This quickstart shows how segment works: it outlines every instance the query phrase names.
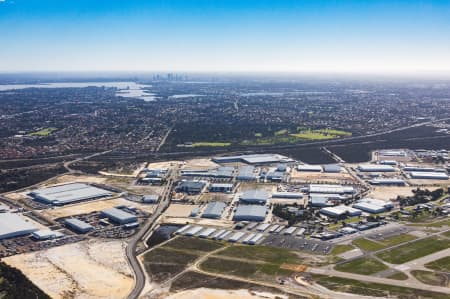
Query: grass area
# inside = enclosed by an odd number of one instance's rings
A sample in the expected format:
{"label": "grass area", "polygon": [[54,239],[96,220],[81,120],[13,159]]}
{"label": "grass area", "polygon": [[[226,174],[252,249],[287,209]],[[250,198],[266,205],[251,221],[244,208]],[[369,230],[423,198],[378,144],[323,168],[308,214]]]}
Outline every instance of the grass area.
{"label": "grass area", "polygon": [[354,216],[356,217],[350,217],[346,219],[343,221],[339,221],[336,223],[331,224],[326,228],[329,230],[337,230],[342,228],[343,227],[342,222],[349,223],[354,223],[358,222],[362,220],[362,218],[358,216]]}
{"label": "grass area", "polygon": [[258,138],[263,136],[262,133],[255,133],[254,136]]}
{"label": "grass area", "polygon": [[182,252],[181,251],[163,248],[156,248],[144,254],[143,259],[144,268],[153,281],[158,282],[162,282],[170,278],[183,271],[189,264],[194,262],[195,260],[199,258],[199,255]]}
{"label": "grass area", "polygon": [[247,246],[236,245],[227,248],[219,252],[217,256],[225,256],[237,258],[242,259],[253,260],[280,265],[284,263],[293,264],[302,264],[302,259],[292,252],[286,249],[264,246]]}
{"label": "grass area", "polygon": [[415,223],[407,224],[411,226],[429,227],[436,227],[436,228],[444,226],[450,226],[450,219],[446,219],[442,220],[433,222],[427,222]]}
{"label": "grass area", "polygon": [[375,283],[365,282],[351,279],[322,275],[313,275],[314,280],[319,284],[331,290],[356,294],[360,295],[382,297],[391,297],[395,296],[399,298],[404,298],[439,299],[447,299],[450,297],[446,294],[439,293],[404,287]]}
{"label": "grass area", "polygon": [[436,252],[450,247],[450,243],[447,239],[436,237],[432,237],[430,238],[422,239],[414,242],[402,245],[393,249],[382,252],[377,254],[378,257],[390,263],[397,264],[401,264]]}
{"label": "grass area", "polygon": [[361,238],[353,240],[352,244],[355,245],[361,249],[367,251],[376,251],[385,248],[385,246],[384,245],[377,242],[372,241],[364,238]]}
{"label": "grass area", "polygon": [[450,231],[448,231],[442,234],[443,235],[450,238]]}
{"label": "grass area", "polygon": [[409,234],[403,234],[394,236],[378,241],[383,244],[387,247],[393,246],[410,241],[417,239],[418,238],[414,236]]}
{"label": "grass area", "polygon": [[314,141],[321,140],[325,140],[337,138],[338,137],[334,135],[330,135],[319,132],[313,131],[303,131],[305,132],[301,132],[292,134],[289,135],[300,139],[302,139]]}
{"label": "grass area", "polygon": [[196,142],[191,145],[194,147],[227,147],[231,145],[231,142]]}
{"label": "grass area", "polygon": [[[223,278],[218,277],[195,272],[186,272],[179,277],[172,283],[170,288],[170,292],[175,292],[204,287],[214,289],[231,290],[244,289],[249,291],[250,293],[255,292],[267,292],[279,295],[284,295],[291,299],[305,299],[307,298],[298,295],[288,294],[281,290],[276,288],[268,287],[255,284],[247,282]],[[285,296],[278,296],[275,298],[280,298]]]}
{"label": "grass area", "polygon": [[449,272],[450,274],[450,256],[448,256],[431,262],[424,265],[426,267],[433,270],[445,272]]}
{"label": "grass area", "polygon": [[331,254],[334,255],[338,255],[351,250],[355,248],[354,247],[350,245],[335,245],[332,250]]}
{"label": "grass area", "polygon": [[448,282],[448,278],[447,275],[434,272],[430,271],[416,270],[414,270],[410,272],[414,277],[423,283],[430,285],[439,286],[447,286]]}
{"label": "grass area", "polygon": [[408,278],[408,277],[405,273],[398,271],[386,277],[387,278],[397,280],[407,280]]}
{"label": "grass area", "polygon": [[335,266],[335,269],[339,271],[359,274],[368,275],[376,273],[388,269],[388,267],[382,263],[375,259],[371,258],[360,258]]}
{"label": "grass area", "polygon": [[273,134],[276,136],[284,135],[288,133],[288,130],[287,129],[284,129],[277,131]]}
{"label": "grass area", "polygon": [[173,239],[160,248],[170,248],[182,250],[193,251],[209,252],[223,247],[223,243],[215,241],[203,239],[187,237],[183,236],[180,236]]}
{"label": "grass area", "polygon": [[234,260],[226,260],[219,258],[215,257],[211,257],[204,261],[200,266],[203,270],[208,272],[225,274],[229,275],[233,275],[246,278],[251,277],[257,276],[259,274],[264,274],[272,276],[277,275],[290,275],[292,271],[281,269],[279,265],[267,263],[256,263],[246,262]]}
{"label": "grass area", "polygon": [[45,128],[35,132],[29,133],[28,136],[35,136],[42,137],[46,137],[53,133],[53,132],[58,130],[59,129],[52,127],[48,127],[50,128]]}
{"label": "grass area", "polygon": [[348,137],[352,136],[352,133],[345,131],[341,130],[329,129],[323,129],[319,130],[315,130],[315,132],[317,132],[330,135],[339,136]]}

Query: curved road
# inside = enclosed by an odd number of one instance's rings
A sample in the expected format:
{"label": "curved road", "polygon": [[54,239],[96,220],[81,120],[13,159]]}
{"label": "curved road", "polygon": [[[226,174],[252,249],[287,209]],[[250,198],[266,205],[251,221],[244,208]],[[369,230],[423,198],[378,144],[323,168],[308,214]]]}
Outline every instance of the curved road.
{"label": "curved road", "polygon": [[145,275],[143,270],[137,258],[136,253],[136,249],[139,242],[150,230],[154,228],[156,221],[164,211],[168,207],[170,203],[170,195],[173,185],[175,181],[177,171],[175,168],[172,172],[168,180],[166,187],[162,196],[155,211],[147,220],[142,228],[132,238],[129,242],[126,248],[126,255],[130,265],[134,272],[135,280],[135,284],[133,289],[127,297],[129,299],[133,299],[138,298],[144,287],[145,283]]}

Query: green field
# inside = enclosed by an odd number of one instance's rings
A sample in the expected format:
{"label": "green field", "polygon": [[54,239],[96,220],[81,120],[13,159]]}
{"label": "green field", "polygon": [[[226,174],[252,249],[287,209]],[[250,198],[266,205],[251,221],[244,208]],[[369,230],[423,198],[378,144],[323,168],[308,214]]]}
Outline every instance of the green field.
{"label": "green field", "polygon": [[231,145],[231,142],[196,142],[191,145],[194,147],[227,147]]}
{"label": "green field", "polygon": [[231,257],[253,261],[257,260],[257,261],[275,264],[279,265],[283,263],[296,264],[302,264],[302,259],[292,252],[286,249],[264,246],[244,246],[238,245],[236,246],[231,246],[218,253],[217,256],[224,256]]}
{"label": "green field", "polygon": [[436,286],[447,286],[448,282],[448,278],[447,275],[430,271],[416,270],[414,270],[410,272],[414,277],[423,283]]}
{"label": "green field", "polygon": [[351,250],[355,248],[354,247],[350,245],[335,245],[332,250],[331,254],[334,255],[338,255]]}
{"label": "green field", "polygon": [[313,275],[313,279],[319,284],[331,290],[368,296],[383,297],[395,296],[399,298],[430,299],[448,299],[449,295],[445,294],[404,287],[394,286],[390,285],[366,282],[351,279],[336,277],[321,275]]}
{"label": "green field", "polygon": [[339,271],[353,273],[357,274],[368,275],[376,273],[388,269],[388,267],[382,263],[375,259],[371,258],[359,258],[354,260],[340,264],[335,266],[335,269]]}
{"label": "green field", "polygon": [[450,243],[447,239],[436,237],[432,237],[430,238],[422,239],[414,242],[402,245],[393,249],[382,252],[377,254],[378,257],[390,263],[397,264],[401,264],[436,252],[450,247]]}
{"label": "green field", "polygon": [[317,132],[330,135],[348,137],[352,136],[352,133],[340,130],[330,129],[322,129],[318,130],[315,130],[315,132]]}
{"label": "green field", "polygon": [[403,235],[398,235],[394,236],[378,241],[379,242],[383,244],[387,247],[393,246],[410,241],[417,239],[415,236],[407,234],[401,234]]}
{"label": "green field", "polygon": [[180,250],[192,251],[209,252],[223,247],[223,243],[218,242],[204,239],[195,238],[180,236],[173,239],[167,243],[161,248],[175,249]]}
{"label": "green field", "polygon": [[319,132],[313,131],[303,131],[305,132],[293,133],[295,134],[290,134],[290,136],[295,137],[301,139],[315,141],[321,140],[325,140],[337,138],[338,137],[334,135],[330,135]]}
{"label": "green field", "polygon": [[50,128],[45,128],[35,132],[29,133],[28,136],[35,136],[42,137],[46,137],[53,133],[53,132],[58,130],[59,129],[52,127],[48,127]]}
{"label": "green field", "polygon": [[247,262],[235,260],[227,260],[219,258],[214,257],[210,257],[200,265],[200,268],[205,271],[215,273],[219,273],[229,275],[233,275],[246,278],[250,277],[254,277],[263,274],[272,276],[275,275],[290,275],[292,271],[281,269],[279,265],[267,263],[257,263]]}
{"label": "green field", "polygon": [[367,251],[376,251],[385,248],[385,246],[384,245],[377,242],[372,241],[368,239],[362,238],[357,239],[353,240],[352,244],[355,245],[361,249]]}
{"label": "green field", "polygon": [[442,258],[426,264],[425,265],[427,268],[438,271],[446,272],[450,273],[450,256],[448,256],[443,258]]}
{"label": "green field", "polygon": [[408,278],[408,277],[405,273],[398,271],[388,276],[385,277],[387,278],[397,280],[407,280]]}

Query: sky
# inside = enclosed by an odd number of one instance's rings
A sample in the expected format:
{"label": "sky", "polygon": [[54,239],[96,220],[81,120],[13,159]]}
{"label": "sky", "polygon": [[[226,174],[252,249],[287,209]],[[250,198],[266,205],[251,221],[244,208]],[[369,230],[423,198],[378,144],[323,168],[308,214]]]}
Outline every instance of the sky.
{"label": "sky", "polygon": [[0,0],[0,72],[51,71],[169,71],[216,72],[319,72],[406,73],[437,72],[450,73],[450,1],[342,0],[285,1],[281,0],[119,0]]}

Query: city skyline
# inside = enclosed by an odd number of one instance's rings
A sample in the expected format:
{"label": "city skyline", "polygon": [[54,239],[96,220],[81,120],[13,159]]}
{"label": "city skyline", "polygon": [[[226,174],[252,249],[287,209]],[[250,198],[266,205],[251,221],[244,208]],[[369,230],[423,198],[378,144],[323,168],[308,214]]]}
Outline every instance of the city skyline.
{"label": "city skyline", "polygon": [[275,3],[271,1],[134,1],[73,1],[61,3],[57,1],[45,1],[2,0],[0,4],[0,33],[3,45],[0,49],[0,72],[49,71],[175,71],[198,72],[278,72],[395,73],[409,74],[428,73],[450,73],[450,3],[446,1],[373,1],[362,3],[355,1],[279,1]]}

